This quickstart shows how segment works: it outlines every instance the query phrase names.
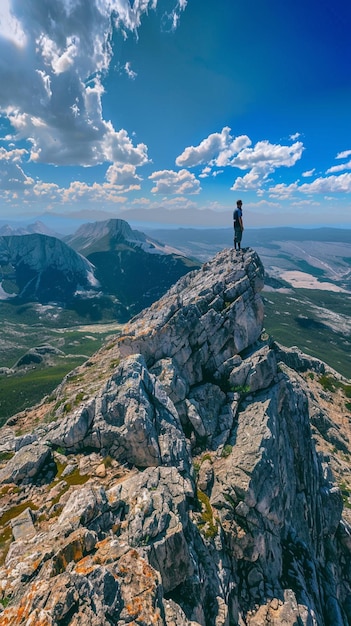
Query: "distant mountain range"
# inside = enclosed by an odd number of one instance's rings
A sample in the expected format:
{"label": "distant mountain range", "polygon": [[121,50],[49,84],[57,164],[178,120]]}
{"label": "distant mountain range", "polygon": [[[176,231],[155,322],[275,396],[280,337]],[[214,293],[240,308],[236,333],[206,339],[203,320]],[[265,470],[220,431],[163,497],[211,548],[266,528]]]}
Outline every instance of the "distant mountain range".
{"label": "distant mountain range", "polygon": [[50,228],[40,221],[35,221],[34,223],[26,225],[19,225],[17,226],[13,224],[3,224],[0,228],[0,236],[24,235],[29,234],[43,234],[51,236],[56,236],[61,238],[61,236]]}
{"label": "distant mountain range", "polygon": [[95,275],[101,286],[103,292],[116,296],[129,312],[133,314],[148,306],[166,292],[170,286],[186,273],[193,269],[199,268],[200,263],[187,258],[179,251],[166,245],[162,244],[140,232],[131,229],[128,223],[123,220],[109,220],[105,222],[97,222],[81,226],[75,234],[66,238],[66,242],[73,248],[85,256],[95,266]]}
{"label": "distant mountain range", "polygon": [[72,299],[78,289],[86,291],[97,288],[98,284],[94,276],[94,268],[90,262],[59,239],[46,235],[35,233],[36,234],[3,236],[0,239],[1,299],[15,298],[21,301],[34,301],[46,302],[53,300],[65,303]]}
{"label": "distant mountain range", "polygon": [[[35,301],[46,303],[53,301],[63,306],[72,306],[84,314],[95,308],[95,319],[99,318],[95,307],[109,309],[109,316],[124,321],[161,296],[180,277],[191,270],[199,267],[200,263],[188,259],[181,253],[153,240],[142,233],[135,231],[123,220],[109,220],[85,225],[65,241],[41,232],[14,234],[12,228],[3,226],[2,231],[9,234],[0,236],[0,299],[24,302]],[[42,224],[36,223],[27,228],[27,233],[34,229],[45,230]]]}

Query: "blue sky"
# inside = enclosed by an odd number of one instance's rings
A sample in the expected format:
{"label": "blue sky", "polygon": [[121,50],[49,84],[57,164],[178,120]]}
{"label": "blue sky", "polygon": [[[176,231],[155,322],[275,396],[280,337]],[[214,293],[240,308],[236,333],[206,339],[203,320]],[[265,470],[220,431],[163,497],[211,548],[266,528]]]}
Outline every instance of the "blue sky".
{"label": "blue sky", "polygon": [[351,186],[351,5],[349,0],[301,0],[264,3],[258,0],[45,0],[1,0],[0,13],[0,219],[31,217],[47,212],[99,219],[111,215],[135,218],[146,222],[230,226],[231,212],[237,198],[243,199],[246,226],[351,224],[350,198]]}

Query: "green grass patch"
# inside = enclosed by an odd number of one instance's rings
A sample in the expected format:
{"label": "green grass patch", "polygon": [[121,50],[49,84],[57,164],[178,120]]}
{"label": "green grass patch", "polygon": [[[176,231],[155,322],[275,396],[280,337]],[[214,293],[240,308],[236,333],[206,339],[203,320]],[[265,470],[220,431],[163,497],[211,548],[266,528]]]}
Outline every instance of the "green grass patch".
{"label": "green grass patch", "polygon": [[226,444],[223,448],[221,453],[221,457],[223,458],[227,458],[231,454],[233,447],[232,445],[228,444]]}
{"label": "green grass patch", "polygon": [[295,263],[299,268],[301,271],[309,274],[317,278],[323,278],[323,280],[327,280],[323,277],[325,277],[325,272],[323,269],[315,267],[309,264],[307,261],[303,260],[299,260],[295,261]]}
{"label": "green grass patch", "polygon": [[264,294],[265,316],[265,329],[273,339],[287,347],[296,346],[304,352],[321,360],[349,379],[351,378],[350,354],[351,350],[351,343],[350,338],[337,331],[332,330],[323,320],[318,319],[318,311],[313,307],[321,307],[331,311],[351,318],[351,297],[345,294],[315,290],[295,289],[292,294],[273,292]]}
{"label": "green grass patch", "polygon": [[10,460],[14,455],[14,452],[0,452],[0,463],[6,461]]}
{"label": "green grass patch", "polygon": [[4,526],[9,523],[13,519],[15,519],[19,515],[26,509],[29,508],[36,511],[38,507],[31,501],[26,501],[9,509],[3,513],[0,517],[0,526]]}
{"label": "green grass patch", "polygon": [[59,384],[67,373],[84,361],[84,359],[77,359],[64,360],[55,366],[31,370],[23,375],[20,374],[9,377],[4,377],[0,378],[0,427],[11,416],[37,403],[46,395],[50,394]]}
{"label": "green grass patch", "polygon": [[199,529],[202,535],[207,539],[213,539],[217,535],[219,527],[214,518],[211,504],[209,498],[205,493],[198,489],[197,492],[197,497],[199,502],[201,506],[201,518],[198,524]]}

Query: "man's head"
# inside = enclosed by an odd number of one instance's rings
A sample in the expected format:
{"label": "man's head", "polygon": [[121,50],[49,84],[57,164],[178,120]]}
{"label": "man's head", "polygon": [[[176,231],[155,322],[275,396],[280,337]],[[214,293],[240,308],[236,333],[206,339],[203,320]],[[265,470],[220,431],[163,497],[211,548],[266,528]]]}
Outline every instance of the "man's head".
{"label": "man's head", "polygon": [[242,200],[237,200],[237,206],[238,208],[242,208]]}

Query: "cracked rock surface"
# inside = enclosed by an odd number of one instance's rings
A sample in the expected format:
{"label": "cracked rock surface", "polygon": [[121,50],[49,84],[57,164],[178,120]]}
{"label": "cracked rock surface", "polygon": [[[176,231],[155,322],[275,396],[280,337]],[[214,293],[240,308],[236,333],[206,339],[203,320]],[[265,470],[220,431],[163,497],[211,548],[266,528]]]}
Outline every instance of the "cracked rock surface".
{"label": "cracked rock surface", "polygon": [[[224,249],[200,269],[184,276],[157,302],[139,314],[86,363],[65,378],[51,399],[12,418],[0,431],[0,626],[85,626],[279,626],[351,626],[351,520],[350,421],[343,394],[343,381],[324,364],[292,348],[286,349],[262,333],[264,312],[260,294],[265,276],[258,254],[247,248],[241,255]],[[319,380],[321,373],[340,381],[334,397],[327,396]]]}

